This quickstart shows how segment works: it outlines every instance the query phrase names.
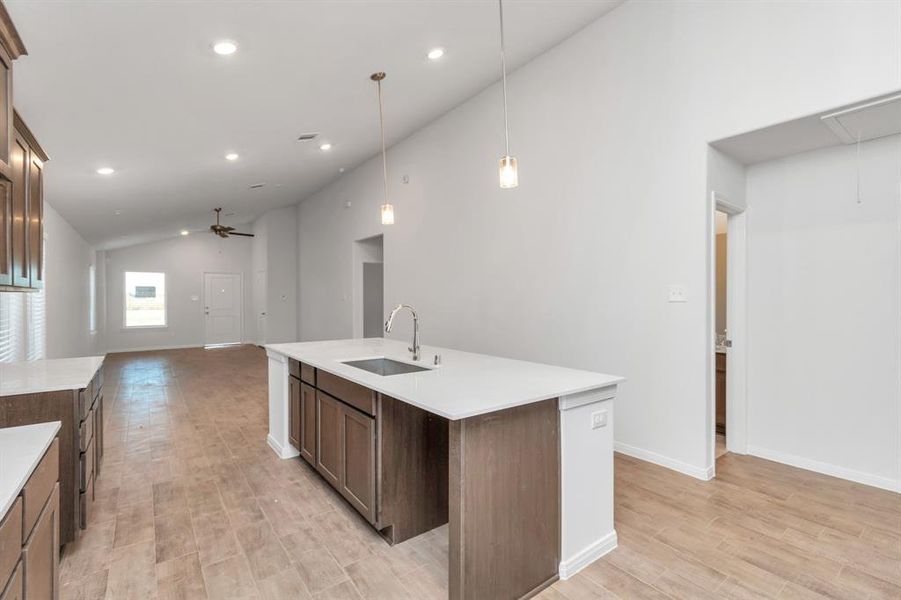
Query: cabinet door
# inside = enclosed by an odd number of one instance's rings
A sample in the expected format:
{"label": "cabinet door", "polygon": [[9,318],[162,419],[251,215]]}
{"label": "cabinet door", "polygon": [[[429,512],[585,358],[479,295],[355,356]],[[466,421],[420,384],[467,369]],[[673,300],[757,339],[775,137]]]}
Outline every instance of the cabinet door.
{"label": "cabinet door", "polygon": [[0,286],[12,286],[13,280],[12,241],[11,237],[12,231],[12,183],[0,176]]}
{"label": "cabinet door", "polygon": [[94,410],[94,428],[95,450],[95,454],[94,475],[95,479],[99,476],[101,461],[103,454],[103,397],[102,393],[97,398]]}
{"label": "cabinet door", "polygon": [[340,493],[372,524],[375,520],[375,420],[345,405],[341,405],[342,468],[340,470]]}
{"label": "cabinet door", "polygon": [[30,278],[28,250],[29,246],[28,237],[29,226],[28,219],[28,197],[26,188],[28,177],[29,153],[27,145],[16,135],[13,140],[10,159],[12,172],[12,221],[11,225],[12,267],[12,285],[20,287],[30,287]]}
{"label": "cabinet door", "polygon": [[340,480],[341,452],[341,403],[321,392],[316,392],[317,411],[316,454],[315,466],[317,470],[330,484],[339,490]]}
{"label": "cabinet door", "polygon": [[4,170],[9,165],[13,127],[13,106],[12,83],[12,59],[1,45],[0,48],[0,170]]}
{"label": "cabinet door", "polygon": [[21,600],[24,598],[23,579],[22,571],[24,570],[21,562],[19,562],[15,570],[9,580],[4,591],[0,595],[0,600]]}
{"label": "cabinet door", "polygon": [[316,457],[315,447],[316,433],[316,401],[315,397],[316,393],[313,387],[301,382],[300,389],[300,413],[301,417],[300,426],[300,443],[299,450],[303,458],[308,461],[311,465],[315,465]]}
{"label": "cabinet door", "polygon": [[30,154],[27,191],[28,197],[28,217],[29,265],[30,287],[35,289],[42,288],[44,284],[43,263],[43,162],[32,153]]}
{"label": "cabinet door", "polygon": [[59,485],[57,484],[28,540],[22,550],[25,583],[24,587],[26,600],[53,599],[58,597],[59,565]]}
{"label": "cabinet door", "polygon": [[299,380],[292,376],[289,376],[289,395],[290,399],[289,406],[289,440],[290,444],[299,449],[300,445],[300,429],[301,411],[300,406],[301,398],[300,384]]}

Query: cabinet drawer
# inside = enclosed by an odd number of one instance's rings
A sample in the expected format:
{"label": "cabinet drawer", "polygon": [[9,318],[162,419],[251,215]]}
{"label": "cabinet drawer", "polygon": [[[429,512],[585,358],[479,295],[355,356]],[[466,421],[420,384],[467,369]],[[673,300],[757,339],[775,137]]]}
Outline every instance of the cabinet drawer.
{"label": "cabinet drawer", "polygon": [[92,382],[93,390],[93,400],[99,397],[102,391],[103,383],[103,371],[102,366],[97,372],[94,377]]}
{"label": "cabinet drawer", "polygon": [[289,370],[289,374],[294,377],[300,378],[300,364],[297,360],[289,358],[288,360]]}
{"label": "cabinet drawer", "polygon": [[316,383],[316,379],[315,375],[316,371],[314,367],[311,366],[304,363],[300,363],[300,379],[306,383],[310,385],[315,387]]}
{"label": "cabinet drawer", "polygon": [[94,496],[94,484],[93,479],[88,482],[86,490],[79,493],[79,525],[81,529],[87,529],[90,518]]}
{"label": "cabinet drawer", "polygon": [[17,498],[0,524],[0,587],[8,581],[18,562],[22,544],[22,498]]}
{"label": "cabinet drawer", "polygon": [[95,423],[94,414],[93,408],[88,414],[87,418],[79,425],[79,450],[82,452],[86,451],[88,446],[93,439],[94,435],[94,427]]}
{"label": "cabinet drawer", "polygon": [[23,575],[23,566],[20,561],[16,566],[15,570],[13,574],[6,585],[6,587],[0,594],[0,600],[22,600],[24,597],[24,588],[23,584],[24,580]]}
{"label": "cabinet drawer", "polygon": [[319,389],[371,416],[376,416],[376,394],[372,390],[324,371],[318,369],[317,380]]}
{"label": "cabinet drawer", "polygon": [[88,486],[93,478],[95,458],[95,452],[94,441],[92,440],[85,451],[80,453],[79,458],[79,489],[83,492],[88,490]]}
{"label": "cabinet drawer", "polygon": [[22,490],[23,508],[23,525],[21,542],[25,542],[29,536],[56,484],[59,477],[59,440],[55,438]]}

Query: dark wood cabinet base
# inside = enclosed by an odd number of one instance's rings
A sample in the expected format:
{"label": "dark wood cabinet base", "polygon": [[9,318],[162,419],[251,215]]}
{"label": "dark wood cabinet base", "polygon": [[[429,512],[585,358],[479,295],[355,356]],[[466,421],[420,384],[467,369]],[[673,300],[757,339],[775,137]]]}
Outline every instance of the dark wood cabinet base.
{"label": "dark wood cabinet base", "polygon": [[510,409],[450,422],[449,488],[449,596],[452,600],[494,598],[528,598],[557,579],[560,559],[560,476],[559,415],[557,399],[552,399]]}

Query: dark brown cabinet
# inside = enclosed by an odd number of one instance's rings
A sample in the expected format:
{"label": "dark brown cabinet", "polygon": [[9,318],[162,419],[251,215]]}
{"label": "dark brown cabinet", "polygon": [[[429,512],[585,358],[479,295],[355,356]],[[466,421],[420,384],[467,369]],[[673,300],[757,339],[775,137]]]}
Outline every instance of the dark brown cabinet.
{"label": "dark brown cabinet", "polygon": [[375,502],[375,419],[359,412],[350,406],[341,405],[340,436],[341,466],[339,476],[340,485],[339,490],[342,494],[371,524],[376,521]]}
{"label": "dark brown cabinet", "polygon": [[0,522],[0,600],[51,600],[59,597],[60,502],[60,488],[58,477],[60,470],[58,437],[51,444],[24,486],[15,502]]}
{"label": "dark brown cabinet", "polygon": [[43,288],[44,283],[43,264],[43,166],[49,158],[14,108],[13,97],[13,62],[20,56],[26,54],[26,50],[4,6],[0,2],[0,291],[25,291]]}
{"label": "dark brown cabinet", "polygon": [[289,441],[313,468],[393,545],[448,522],[448,424],[447,420],[375,392],[363,386],[293,359],[289,359]]}
{"label": "dark brown cabinet", "polygon": [[[86,388],[0,397],[0,427],[11,427],[60,420],[61,427],[57,442],[53,447],[59,467],[55,467],[51,478],[37,476],[44,471],[38,467],[23,491],[26,525],[35,521],[54,482],[59,481],[59,515],[60,543],[64,545],[76,539],[80,530],[88,527],[94,496],[94,486],[101,470],[103,435],[103,379],[101,366]],[[28,500],[32,496],[41,498],[40,504]],[[38,494],[34,489],[44,490]],[[40,488],[37,482],[43,482]]]}
{"label": "dark brown cabinet", "polygon": [[340,402],[322,392],[316,392],[317,416],[316,445],[316,457],[315,466],[317,470],[333,487],[339,488],[340,484],[341,459],[341,429],[342,407]]}
{"label": "dark brown cabinet", "polygon": [[300,413],[299,434],[300,436],[298,449],[302,457],[311,464],[315,464],[316,449],[316,394],[315,389],[311,385],[304,383],[300,383]]}
{"label": "dark brown cabinet", "polygon": [[58,598],[59,571],[59,487],[57,483],[42,513],[22,551],[22,562],[24,569],[24,596],[27,600],[49,599]]}
{"label": "dark brown cabinet", "polygon": [[295,448],[299,448],[300,444],[301,410],[300,404],[301,402],[301,385],[299,380],[292,375],[289,379],[289,441]]}

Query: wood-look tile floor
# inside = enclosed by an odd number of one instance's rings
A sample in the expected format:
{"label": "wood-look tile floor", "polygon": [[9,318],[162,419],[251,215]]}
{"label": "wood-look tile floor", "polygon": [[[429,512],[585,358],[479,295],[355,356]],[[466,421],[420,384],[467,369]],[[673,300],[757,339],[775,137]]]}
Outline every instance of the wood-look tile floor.
{"label": "wood-look tile floor", "polygon": [[[263,350],[249,346],[207,351],[197,349],[110,355],[105,366],[106,448],[89,529],[64,551],[61,568],[62,599],[248,598],[261,599],[414,599],[447,598],[447,527],[389,548],[302,460],[278,460],[267,446],[267,364]],[[569,580],[557,583],[537,596],[543,600],[576,600],[602,598],[849,598],[901,598],[901,496],[749,457],[727,454],[717,462],[717,479],[706,483],[622,455],[616,457],[616,523],[620,547]]]}

